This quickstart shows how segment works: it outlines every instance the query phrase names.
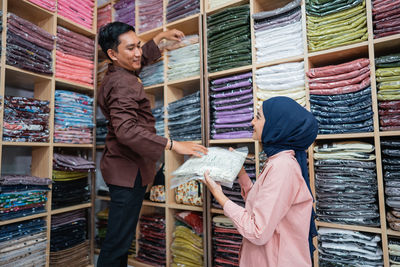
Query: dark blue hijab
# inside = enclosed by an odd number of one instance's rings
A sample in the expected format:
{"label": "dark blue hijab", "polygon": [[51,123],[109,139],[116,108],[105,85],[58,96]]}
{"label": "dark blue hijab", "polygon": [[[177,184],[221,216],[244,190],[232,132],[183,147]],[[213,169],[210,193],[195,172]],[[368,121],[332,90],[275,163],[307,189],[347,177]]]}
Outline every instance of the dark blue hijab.
{"label": "dark blue hijab", "polygon": [[[317,135],[318,129],[318,125],[317,121],[313,115],[295,101],[287,97],[275,97],[264,101],[262,106],[265,119],[262,135],[262,141],[263,149],[267,156],[270,157],[284,150],[294,150],[296,158],[301,168],[303,177],[311,193],[307,163],[307,156],[305,152],[314,141]],[[315,249],[312,243],[312,238],[317,235],[314,219],[315,215],[313,208],[310,224],[309,243],[311,258]]]}

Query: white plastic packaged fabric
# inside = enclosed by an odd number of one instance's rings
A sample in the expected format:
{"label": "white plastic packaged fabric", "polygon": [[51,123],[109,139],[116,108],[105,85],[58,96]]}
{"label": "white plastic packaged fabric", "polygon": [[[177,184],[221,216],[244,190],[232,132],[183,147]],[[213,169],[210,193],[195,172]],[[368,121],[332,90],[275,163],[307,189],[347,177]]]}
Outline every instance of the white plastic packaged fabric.
{"label": "white plastic packaged fabric", "polygon": [[209,169],[209,175],[211,179],[222,184],[223,185],[231,188],[235,179],[236,179],[238,174],[244,163],[248,153],[248,148],[244,147],[231,151],[227,149],[216,147],[209,147],[207,155],[202,156],[201,158],[193,157],[189,159],[171,174],[174,176],[171,180],[171,189],[172,189],[191,180],[197,179],[202,180],[204,179],[204,173]]}

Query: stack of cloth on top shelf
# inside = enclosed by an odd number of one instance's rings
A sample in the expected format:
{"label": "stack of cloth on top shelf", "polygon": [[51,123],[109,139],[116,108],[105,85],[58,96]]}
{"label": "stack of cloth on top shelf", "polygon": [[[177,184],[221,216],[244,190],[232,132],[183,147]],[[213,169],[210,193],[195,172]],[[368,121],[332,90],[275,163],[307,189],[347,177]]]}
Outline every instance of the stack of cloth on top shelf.
{"label": "stack of cloth on top shelf", "polygon": [[157,214],[153,214],[149,215],[141,215],[139,222],[140,227],[139,248],[137,259],[138,261],[143,262],[150,265],[159,266],[166,266],[166,233],[165,216]]}
{"label": "stack of cloth on top shelf", "polygon": [[22,142],[49,142],[49,130],[48,126],[50,113],[49,101],[35,99],[22,97],[5,96],[4,107],[3,130],[3,141]]}
{"label": "stack of cloth on top shelf", "polygon": [[242,236],[237,230],[232,221],[227,217],[221,215],[213,217],[212,222],[212,232],[213,252],[214,266],[217,267],[235,266],[239,266],[239,257],[240,247],[242,243]]}
{"label": "stack of cloth on top shelf", "polygon": [[188,141],[201,140],[201,112],[200,93],[198,90],[197,92],[170,103],[169,103],[167,107],[168,115],[168,125],[169,135],[173,140],[182,141]]}
{"label": "stack of cloth on top shelf", "polygon": [[252,72],[220,78],[210,82],[210,90],[211,124],[210,126],[212,139],[224,139],[247,138],[251,138],[253,130],[252,131],[251,122],[254,114],[253,107],[253,99]]}
{"label": "stack of cloth on top shelf", "polygon": [[66,18],[71,20],[76,23],[90,30],[92,29],[94,12],[94,0],[58,0],[57,2],[58,14]]}
{"label": "stack of cloth on top shelf", "polygon": [[43,8],[52,12],[55,12],[56,10],[56,0],[28,0],[28,1],[37,5]]}
{"label": "stack of cloth on top shelf", "polygon": [[165,47],[168,51],[168,65],[167,76],[169,81],[191,77],[200,75],[200,57],[199,36],[196,34],[190,35],[184,37],[181,42],[166,42]]}
{"label": "stack of cloth on top shelf", "polygon": [[301,0],[295,0],[283,7],[274,10],[257,13],[252,15],[254,22],[257,61],[259,63],[290,57],[302,55],[304,53],[303,46],[301,14]]}
{"label": "stack of cloth on top shelf", "polygon": [[93,98],[83,94],[62,90],[56,90],[55,95],[55,114],[54,119],[55,123],[54,140],[55,143],[64,143],[87,144],[93,143],[93,129],[94,125],[93,120]]}
{"label": "stack of cloth on top shelf", "polygon": [[91,39],[85,36],[71,31],[63,27],[59,26],[57,28],[57,40],[56,63],[56,77],[64,79],[84,85],[92,87],[94,84],[94,57],[95,49],[94,40]]}
{"label": "stack of cloth on top shelf", "polygon": [[162,26],[163,22],[163,1],[161,0],[138,0],[139,20],[139,27],[138,32],[139,34]]}
{"label": "stack of cloth on top shelf", "polygon": [[382,155],[383,175],[385,183],[385,194],[386,204],[388,207],[386,218],[387,218],[388,226],[392,229],[396,231],[400,231],[400,138],[389,138],[381,140]]}
{"label": "stack of cloth on top shelf", "polygon": [[157,108],[152,109],[152,113],[156,121],[155,123],[155,127],[157,135],[161,136],[165,136],[164,119],[164,107],[162,106]]}
{"label": "stack of cloth on top shelf", "polygon": [[380,130],[385,131],[396,130],[400,130],[400,53],[379,57],[375,59],[376,73],[376,77],[378,92],[378,101],[380,124]]}
{"label": "stack of cloth on top shelf", "polygon": [[232,7],[207,17],[208,58],[208,71],[213,72],[250,65],[252,60],[251,49],[250,16],[249,4],[244,6]]}
{"label": "stack of cloth on top shelf", "polygon": [[378,38],[392,35],[400,33],[400,10],[398,1],[386,0],[372,0],[372,6],[373,6],[372,10],[374,29],[374,38]]}
{"label": "stack of cloth on top shelf", "polygon": [[144,87],[145,87],[158,84],[162,84],[164,81],[164,62],[162,58],[161,59],[154,63],[153,64],[144,66],[141,71],[139,75],[139,76],[142,81]]}
{"label": "stack of cloth on top shelf", "polygon": [[112,7],[111,3],[108,4],[103,7],[97,9],[97,32],[103,26],[111,22],[112,20]]}
{"label": "stack of cloth on top shelf", "polygon": [[90,199],[90,191],[88,187],[88,173],[95,170],[95,166],[94,162],[85,159],[81,157],[54,153],[53,156],[53,177],[52,200],[52,204],[53,208],[59,208],[83,203]]}
{"label": "stack of cloth on top shelf", "polygon": [[48,178],[41,178],[33,176],[13,175],[5,175],[0,178],[0,221],[23,217],[39,213],[45,212],[45,207],[47,199],[47,193],[50,189],[49,186],[52,181]]}
{"label": "stack of cloth on top shelf", "polygon": [[311,111],[319,122],[319,134],[333,134],[359,132],[373,132],[373,117],[371,93],[370,82],[370,72],[369,59],[365,58],[355,60],[337,65],[331,65],[324,67],[314,68],[307,72],[309,80]]}
{"label": "stack of cloth on top shelf", "polygon": [[32,220],[0,226],[0,265],[4,267],[25,266],[46,266],[46,250],[47,244],[46,221],[42,219],[35,219]]}
{"label": "stack of cloth on top shelf", "polygon": [[115,21],[123,22],[132,26],[135,26],[135,0],[120,0],[114,4],[115,14]]}
{"label": "stack of cloth on top shelf", "polygon": [[55,37],[43,29],[28,21],[19,17],[14,14],[9,12],[7,15],[7,25],[6,64],[41,74],[53,74],[52,65],[52,51],[54,47],[54,41]]}
{"label": "stack of cloth on top shelf", "polygon": [[368,40],[366,10],[364,0],[334,1],[317,1],[311,0],[306,2],[307,25],[308,49],[312,52],[350,44]]}
{"label": "stack of cloth on top shelf", "polygon": [[334,223],[357,225],[376,227],[380,226],[379,211],[377,201],[378,190],[377,189],[376,168],[374,150],[374,146],[370,144],[356,141],[319,144],[314,149],[315,182],[316,186],[316,209],[317,217],[319,221]]}
{"label": "stack of cloth on top shelf", "polygon": [[355,231],[320,227],[318,230],[318,243],[319,265],[322,266],[383,266],[383,254],[380,245],[381,238],[378,234],[366,233]]}
{"label": "stack of cloth on top shelf", "polygon": [[51,229],[50,252],[50,266],[87,266],[90,264],[89,255],[90,253],[89,240],[87,240],[87,231],[88,227],[86,211],[82,209],[79,210],[53,215],[51,219]]}
{"label": "stack of cloth on top shelf", "polygon": [[[245,202],[242,197],[241,192],[241,187],[239,183],[239,179],[236,179],[233,183],[233,187],[231,188],[222,185],[222,189],[225,195],[231,200],[235,203],[243,207],[245,206]],[[256,181],[256,175],[255,158],[254,154],[248,154],[245,161],[244,166],[246,172],[253,183]],[[218,202],[213,196],[212,198],[212,203],[213,207],[220,209],[222,209],[222,208]]]}
{"label": "stack of cloth on top shelf", "polygon": [[200,0],[170,0],[168,1],[167,10],[167,15],[166,13],[167,23],[168,23],[196,14],[200,12]]}
{"label": "stack of cloth on top shelf", "polygon": [[276,96],[285,96],[291,98],[304,107],[306,104],[305,80],[304,65],[304,61],[301,62],[285,63],[277,65],[265,67],[256,70],[256,76],[255,81],[257,88],[257,96],[258,100],[257,107],[261,107],[263,101]]}

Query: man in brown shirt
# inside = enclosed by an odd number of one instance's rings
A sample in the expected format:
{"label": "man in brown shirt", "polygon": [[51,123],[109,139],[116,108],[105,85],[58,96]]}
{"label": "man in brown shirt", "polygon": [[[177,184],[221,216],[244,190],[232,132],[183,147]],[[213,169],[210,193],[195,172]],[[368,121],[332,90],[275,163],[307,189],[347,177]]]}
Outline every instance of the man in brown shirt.
{"label": "man in brown shirt", "polygon": [[156,161],[160,159],[165,149],[172,150],[180,154],[200,156],[198,152],[207,153],[206,147],[190,142],[177,142],[157,135],[154,127],[155,120],[151,112],[150,103],[146,96],[138,74],[142,66],[150,63],[159,58],[161,54],[157,45],[162,39],[179,40],[184,36],[182,32],[175,30],[166,31],[159,34],[142,46],[132,26],[119,22],[112,22],[101,28],[99,34],[99,43],[103,51],[112,61],[104,78],[97,95],[98,104],[109,123],[104,152],[101,161],[101,171],[104,179],[109,187],[111,199],[106,237],[103,243],[97,266],[127,266],[127,259],[128,251],[133,239],[146,187],[154,178]]}

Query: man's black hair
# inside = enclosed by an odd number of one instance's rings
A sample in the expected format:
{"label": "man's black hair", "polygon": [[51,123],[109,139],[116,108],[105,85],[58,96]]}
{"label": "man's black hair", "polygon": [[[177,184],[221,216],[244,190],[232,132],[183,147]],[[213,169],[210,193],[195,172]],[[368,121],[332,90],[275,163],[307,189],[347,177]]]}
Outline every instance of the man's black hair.
{"label": "man's black hair", "polygon": [[102,50],[107,57],[111,60],[107,53],[108,49],[112,49],[117,52],[117,48],[120,43],[119,36],[127,32],[131,31],[135,32],[135,28],[132,26],[128,24],[120,22],[113,22],[105,25],[100,28],[98,42],[101,47]]}

